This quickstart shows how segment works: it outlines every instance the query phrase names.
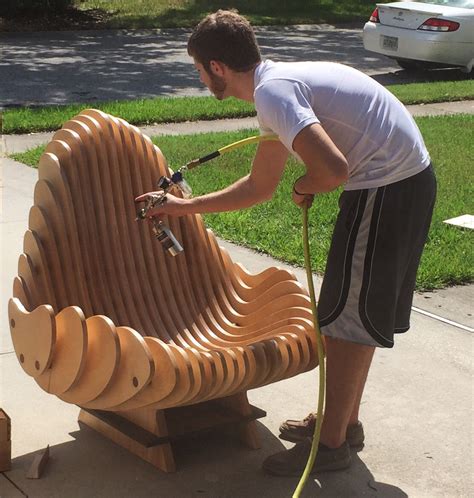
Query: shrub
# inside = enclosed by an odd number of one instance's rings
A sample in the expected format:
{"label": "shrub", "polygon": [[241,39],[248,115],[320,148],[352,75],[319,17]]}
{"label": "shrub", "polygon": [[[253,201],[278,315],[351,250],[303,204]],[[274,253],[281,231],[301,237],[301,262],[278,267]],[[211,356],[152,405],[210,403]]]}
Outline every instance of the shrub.
{"label": "shrub", "polygon": [[13,18],[21,16],[26,16],[30,17],[33,15],[53,13],[66,10],[68,7],[74,4],[74,0],[2,0],[0,3],[0,16],[8,18]]}

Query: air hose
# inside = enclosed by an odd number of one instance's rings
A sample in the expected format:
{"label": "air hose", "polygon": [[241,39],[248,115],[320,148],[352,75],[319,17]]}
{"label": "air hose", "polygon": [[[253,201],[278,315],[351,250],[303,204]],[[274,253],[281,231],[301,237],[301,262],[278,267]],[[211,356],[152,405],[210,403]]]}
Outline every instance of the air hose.
{"label": "air hose", "polygon": [[[292,496],[294,498],[299,498],[314,465],[318,450],[323,416],[323,411],[325,395],[325,369],[324,348],[320,329],[318,323],[317,307],[311,266],[309,242],[309,225],[308,218],[309,204],[305,202],[302,209],[303,225],[303,246],[306,272],[312,310],[314,331],[315,329],[319,366],[319,389],[317,413],[315,429],[313,436],[310,454],[305,468],[297,487]],[[189,162],[177,170],[172,177],[172,181],[177,183],[182,181],[182,173],[187,170],[195,168],[201,164],[239,147],[257,142],[271,140],[278,140],[278,135],[257,135],[232,143],[217,150],[207,155]]]}
{"label": "air hose", "polygon": [[220,156],[225,153],[240,147],[246,145],[257,142],[272,140],[278,140],[277,135],[271,134],[269,135],[260,135],[252,136],[230,144],[219,149],[198,159],[193,160],[187,163],[178,170],[178,172],[182,172],[186,170],[192,169],[198,166],[203,163]]}
{"label": "air hose", "polygon": [[298,484],[293,494],[293,498],[299,498],[302,491],[307,482],[316,459],[319,445],[321,429],[323,418],[323,411],[325,396],[325,363],[322,337],[318,322],[318,317],[316,300],[313,279],[310,255],[309,240],[308,203],[305,202],[302,209],[303,227],[303,245],[306,273],[311,303],[313,320],[313,324],[316,335],[319,369],[319,389],[316,422],[310,453],[306,466]]}

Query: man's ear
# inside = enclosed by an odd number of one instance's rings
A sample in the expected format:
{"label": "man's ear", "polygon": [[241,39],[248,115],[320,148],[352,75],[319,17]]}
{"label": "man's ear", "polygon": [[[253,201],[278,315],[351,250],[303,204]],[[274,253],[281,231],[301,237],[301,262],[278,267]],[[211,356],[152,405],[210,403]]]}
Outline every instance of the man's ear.
{"label": "man's ear", "polygon": [[213,74],[221,77],[225,74],[227,67],[224,63],[215,60],[211,60],[210,63],[210,69],[212,73]]}

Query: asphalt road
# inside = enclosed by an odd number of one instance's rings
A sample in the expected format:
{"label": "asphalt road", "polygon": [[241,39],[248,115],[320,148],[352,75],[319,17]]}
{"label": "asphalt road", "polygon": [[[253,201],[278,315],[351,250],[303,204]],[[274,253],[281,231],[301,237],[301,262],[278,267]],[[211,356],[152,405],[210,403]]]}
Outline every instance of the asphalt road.
{"label": "asphalt road", "polygon": [[[58,104],[160,96],[206,95],[208,91],[201,86],[185,47],[190,30],[175,29],[171,30],[143,30],[77,31],[25,33],[0,33],[0,109],[14,106]],[[257,37],[261,46],[263,57],[281,61],[298,60],[331,60],[351,65],[373,76],[384,84],[391,83],[413,81],[413,77],[398,68],[395,62],[388,58],[364,51],[360,29],[336,29],[327,25],[321,25],[281,27],[257,28]],[[466,78],[459,70],[431,72],[431,78],[451,79]]]}

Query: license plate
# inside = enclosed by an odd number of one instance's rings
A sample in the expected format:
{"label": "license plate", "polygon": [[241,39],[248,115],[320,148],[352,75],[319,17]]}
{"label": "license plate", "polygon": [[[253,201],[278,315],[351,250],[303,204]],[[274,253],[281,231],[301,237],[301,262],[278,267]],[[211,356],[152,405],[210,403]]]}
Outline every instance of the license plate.
{"label": "license plate", "polygon": [[382,35],[381,36],[381,42],[382,48],[387,50],[396,51],[398,50],[398,39],[397,37],[393,37]]}

